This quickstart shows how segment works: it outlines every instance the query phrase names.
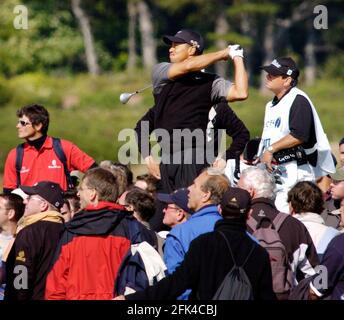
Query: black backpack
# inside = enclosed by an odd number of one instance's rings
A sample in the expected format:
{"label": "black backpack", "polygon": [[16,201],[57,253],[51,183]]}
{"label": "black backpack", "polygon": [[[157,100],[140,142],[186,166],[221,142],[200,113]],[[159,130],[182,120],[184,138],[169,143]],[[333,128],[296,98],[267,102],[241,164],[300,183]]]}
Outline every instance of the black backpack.
{"label": "black backpack", "polygon": [[244,269],[243,268],[246,263],[251,255],[255,248],[255,244],[253,244],[251,249],[243,264],[240,266],[237,265],[235,260],[229,243],[225,235],[220,231],[218,231],[225,240],[233,261],[234,265],[232,269],[228,272],[212,299],[213,300],[253,300],[253,292],[251,284],[249,279]]}
{"label": "black backpack", "polygon": [[[62,162],[67,182],[67,188],[69,189],[73,189],[74,185],[68,169],[66,156],[64,152],[61,144],[61,140],[58,138],[52,137],[54,151],[60,161]],[[21,180],[20,173],[22,165],[23,158],[24,152],[24,143],[20,144],[16,147],[16,160],[15,164],[17,181],[17,186],[18,188],[21,184]]]}

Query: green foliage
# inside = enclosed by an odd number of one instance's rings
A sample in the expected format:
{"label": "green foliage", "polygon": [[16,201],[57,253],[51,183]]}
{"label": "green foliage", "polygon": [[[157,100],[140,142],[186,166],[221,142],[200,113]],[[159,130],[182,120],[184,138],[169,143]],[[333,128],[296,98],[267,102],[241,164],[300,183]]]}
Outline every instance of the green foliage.
{"label": "green foliage", "polygon": [[5,79],[0,77],[0,107],[3,105],[7,104],[12,99],[12,95],[7,83]]}
{"label": "green foliage", "polygon": [[318,81],[314,86],[305,88],[306,92],[312,100],[316,108],[323,125],[325,131],[330,141],[339,141],[339,139],[343,137],[343,128],[344,110],[343,106],[344,96],[344,92],[342,89],[344,86],[344,80],[343,76],[342,78],[324,78]]}
{"label": "green foliage", "polygon": [[342,67],[344,64],[344,52],[342,52],[335,55],[331,56],[327,61],[325,65],[323,73],[323,77],[329,78],[333,78],[344,79],[344,68]]}
{"label": "green foliage", "polygon": [[177,0],[179,1],[171,0],[154,0],[154,2],[162,8],[169,10],[173,13],[174,13],[181,10],[186,6],[192,4],[207,4],[205,3],[209,1],[197,0]]}
{"label": "green foliage", "polygon": [[[70,2],[65,0],[58,3],[51,0],[44,3],[33,0],[24,1],[29,13],[29,26],[28,30],[16,30],[13,26],[13,20],[16,16],[13,12],[13,8],[21,2],[14,0],[5,0],[0,11],[0,73],[10,76],[26,72],[56,70],[70,71],[77,70],[81,68],[85,70],[84,44],[83,39],[76,20],[70,8]],[[113,69],[113,58],[109,52],[105,49],[101,43],[96,41],[96,49],[101,67],[107,70]]]}
{"label": "green foliage", "polygon": [[64,83],[57,80],[46,76],[42,73],[27,73],[8,80],[8,86],[12,94],[12,98],[10,103],[14,105],[19,106],[32,103],[34,101],[43,105],[48,104],[56,107],[57,106],[61,105],[61,99],[59,90],[63,89]]}
{"label": "green foliage", "polygon": [[[304,46],[307,35],[303,26],[310,19],[315,18],[311,13],[289,27],[282,27],[281,22],[286,22],[299,5],[300,1],[242,0],[179,0],[142,0],[147,2],[151,11],[157,39],[161,40],[161,35],[184,27],[194,29],[206,36],[206,49],[215,50],[214,43],[220,37],[213,32],[220,12],[226,12],[229,29],[228,34],[220,38],[230,42],[239,43],[250,50],[247,60],[251,78],[259,76],[258,67],[264,58],[263,42],[266,22],[271,21],[274,25],[274,40],[276,54],[288,50],[299,55],[302,63],[305,59]],[[82,36],[78,22],[72,12],[70,0],[1,0],[0,17],[0,75],[12,76],[29,72],[41,72],[53,74],[71,74],[86,71],[85,50]],[[125,71],[128,54],[128,22],[127,1],[119,0],[82,0],[81,4],[89,19],[99,63],[103,71]],[[328,59],[344,50],[343,32],[344,28],[344,17],[341,8],[341,1],[325,0],[324,3],[328,9],[329,17],[329,29],[315,32],[317,45],[320,45],[316,55],[321,68]],[[29,30],[16,30],[13,26],[13,21],[16,16],[13,11],[14,7],[19,4],[27,6],[29,13]],[[333,57],[326,67],[334,71],[336,75],[341,75]],[[136,32],[138,60],[140,61],[141,46],[138,24]],[[159,58],[166,57],[166,50],[159,47],[163,41],[158,41]],[[314,5],[319,2],[313,1]],[[139,0],[129,0],[135,2]]]}
{"label": "green foliage", "polygon": [[[251,39],[251,38],[235,32],[231,32],[224,35],[219,35],[215,33],[208,33],[207,35],[210,40],[214,41],[219,39],[224,40],[229,43],[240,43],[243,47],[248,48],[246,47],[251,47],[254,43],[253,39]],[[214,50],[215,50],[215,48],[211,49]]]}
{"label": "green foliage", "polygon": [[13,12],[14,7],[22,3],[18,0],[6,0],[1,2],[0,19],[0,38],[3,42],[3,40],[7,40],[11,37],[16,34],[16,31],[13,26],[13,19],[15,16]]}
{"label": "green foliage", "polygon": [[237,4],[230,6],[227,12],[230,18],[231,17],[236,17],[241,14],[246,13],[244,14],[255,15],[273,15],[277,13],[279,9],[279,6],[272,2],[268,1],[269,2],[263,1],[259,1],[259,3],[246,3],[242,1],[237,1]]}
{"label": "green foliage", "polygon": [[25,4],[28,8],[29,18],[28,30],[16,30],[13,26],[13,21],[16,16],[13,12],[13,8],[19,2],[15,0],[5,0],[2,10],[2,17],[6,17],[4,20],[0,19],[3,31],[1,35],[0,58],[2,62],[0,65],[0,72],[7,75],[12,75],[35,70],[47,70],[51,68],[64,67],[69,64],[72,64],[77,57],[83,55],[83,45],[82,38],[79,31],[74,28],[74,19],[71,12],[63,9],[52,11],[48,11],[44,5],[38,9],[34,2],[29,1]]}

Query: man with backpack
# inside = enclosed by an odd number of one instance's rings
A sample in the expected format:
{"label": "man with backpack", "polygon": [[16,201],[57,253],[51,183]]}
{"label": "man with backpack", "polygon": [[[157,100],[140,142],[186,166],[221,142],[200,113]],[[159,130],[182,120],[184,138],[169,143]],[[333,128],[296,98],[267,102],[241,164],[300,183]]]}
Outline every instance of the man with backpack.
{"label": "man with backpack", "polygon": [[246,221],[250,208],[251,197],[247,191],[237,188],[230,188],[224,193],[220,206],[220,211],[224,219],[218,221],[213,232],[204,234],[193,240],[182,264],[177,268],[173,274],[163,279],[156,285],[141,292],[125,296],[118,297],[118,299],[137,300],[149,300],[174,299],[187,288],[193,288],[190,298],[204,300],[252,300],[275,300],[275,295],[272,288],[271,269],[267,252],[253,241],[246,233]]}
{"label": "man with backpack", "polygon": [[237,186],[250,192],[252,199],[252,212],[247,222],[248,229],[253,235],[268,252],[270,256],[272,271],[274,291],[279,299],[287,299],[291,289],[302,279],[315,274],[314,267],[319,264],[317,253],[311,237],[302,222],[287,214],[279,212],[274,205],[275,191],[275,183],[272,176],[266,170],[255,167],[250,167],[242,172]]}
{"label": "man with backpack", "polygon": [[63,190],[70,189],[74,187],[69,173],[73,170],[78,170],[84,172],[97,165],[93,159],[75,145],[69,141],[51,137],[47,135],[49,124],[49,112],[42,106],[35,104],[22,107],[17,111],[18,121],[17,127],[18,133],[18,137],[26,141],[9,152],[5,165],[3,183],[4,193],[8,194],[20,185],[31,186],[41,181],[46,180],[59,184]]}

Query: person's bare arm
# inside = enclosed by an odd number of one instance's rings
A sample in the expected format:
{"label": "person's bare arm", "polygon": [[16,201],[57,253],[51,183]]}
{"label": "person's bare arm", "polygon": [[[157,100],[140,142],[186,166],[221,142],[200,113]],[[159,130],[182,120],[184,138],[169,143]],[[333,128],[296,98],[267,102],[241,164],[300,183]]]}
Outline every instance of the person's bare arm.
{"label": "person's bare arm", "polygon": [[174,63],[171,64],[168,70],[168,79],[174,79],[184,75],[190,72],[198,71],[218,61],[227,60],[231,57],[234,65],[234,82],[229,88],[226,100],[230,102],[247,99],[248,95],[248,76],[244,65],[243,56],[243,49],[238,45],[231,45],[224,49],[216,52],[204,54],[197,56],[191,56],[182,62]]}
{"label": "person's bare arm", "polygon": [[234,70],[234,83],[230,86],[227,97],[227,101],[231,102],[240,100],[244,100],[248,98],[248,77],[244,64],[243,58],[239,57],[240,56],[236,56],[233,58]]}
{"label": "person's bare arm", "polygon": [[263,154],[261,158],[261,162],[266,164],[267,168],[270,172],[272,171],[271,162],[273,158],[273,153],[277,152],[281,150],[294,147],[303,143],[303,141],[299,139],[296,138],[290,134],[288,134],[281,139],[271,145],[273,148],[273,152],[271,152],[266,150]]}
{"label": "person's bare arm", "polygon": [[218,61],[224,60],[228,60],[229,56],[229,48],[226,48],[219,51],[204,54],[196,56],[191,56],[185,60],[181,62],[172,63],[168,70],[168,78],[172,80],[179,77],[184,75],[190,72],[199,71],[214,63]]}
{"label": "person's bare arm", "polygon": [[272,144],[275,153],[281,150],[294,147],[303,143],[303,141],[297,138],[290,134],[288,134],[276,142]]}

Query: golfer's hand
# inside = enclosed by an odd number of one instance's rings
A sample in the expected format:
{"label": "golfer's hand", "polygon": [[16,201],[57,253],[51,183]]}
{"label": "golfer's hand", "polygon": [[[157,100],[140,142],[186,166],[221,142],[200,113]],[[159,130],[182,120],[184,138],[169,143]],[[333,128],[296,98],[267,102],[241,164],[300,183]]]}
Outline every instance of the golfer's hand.
{"label": "golfer's hand", "polygon": [[152,156],[149,156],[145,158],[145,160],[149,173],[152,175],[156,178],[160,180],[161,178],[159,165],[154,159]]}
{"label": "golfer's hand", "polygon": [[224,170],[226,166],[226,162],[227,163],[224,159],[220,158],[219,158],[215,159],[215,160],[212,165],[212,167],[216,168],[220,170]]}
{"label": "golfer's hand", "polygon": [[271,173],[273,170],[271,163],[273,159],[273,154],[271,152],[267,151],[265,151],[262,156],[260,160],[260,161],[266,165],[267,170]]}
{"label": "golfer's hand", "polygon": [[232,60],[236,57],[239,57],[244,58],[243,49],[239,44],[233,44],[235,45],[230,45],[228,46],[229,52],[229,56],[230,56]]}

